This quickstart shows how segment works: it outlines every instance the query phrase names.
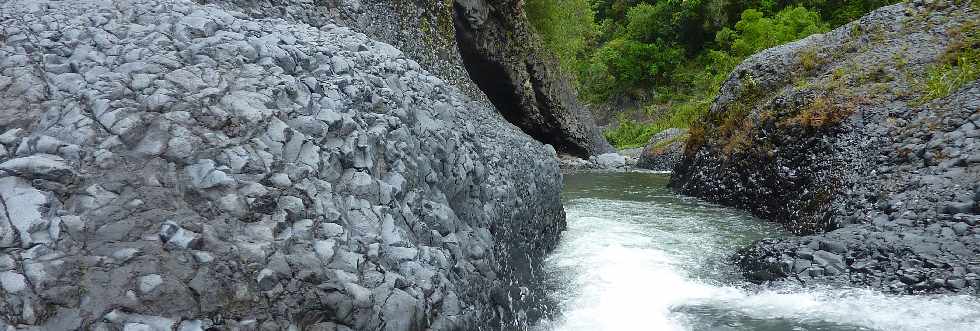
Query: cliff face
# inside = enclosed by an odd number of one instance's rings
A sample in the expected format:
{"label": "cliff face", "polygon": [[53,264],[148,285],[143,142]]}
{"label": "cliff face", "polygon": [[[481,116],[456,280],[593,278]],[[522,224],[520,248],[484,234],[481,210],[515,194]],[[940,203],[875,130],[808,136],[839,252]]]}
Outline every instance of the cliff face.
{"label": "cliff face", "polygon": [[316,1],[294,0],[227,0],[219,1],[207,0],[218,5],[233,4],[232,9],[239,10],[252,17],[266,17],[283,18],[319,27],[328,24],[347,26],[374,39],[393,45],[434,75],[456,87],[475,100],[487,102],[486,97],[471,80],[460,58],[455,35],[453,1],[416,0],[408,1],[378,0],[320,0]]}
{"label": "cliff face", "polygon": [[683,161],[677,166],[670,185],[680,192],[747,209],[761,217],[780,222],[795,232],[819,234],[774,242],[763,242],[743,252],[740,262],[749,276],[762,281],[786,276],[805,282],[817,280],[872,286],[895,292],[976,291],[980,272],[980,231],[977,226],[980,173],[980,85],[975,81],[928,102],[922,97],[941,66],[956,63],[957,52],[976,48],[979,11],[969,3],[916,2],[885,7],[834,31],[761,52],[739,65],[723,87],[704,125],[692,128]]}
{"label": "cliff face", "polygon": [[560,73],[555,58],[538,47],[526,17],[523,12],[522,1],[510,0],[487,2],[483,0],[459,0],[454,3],[455,11],[456,36],[462,59],[470,75],[504,116],[510,121],[538,140],[555,146],[559,151],[583,157],[602,154],[613,151],[596,126],[591,115],[576,99],[574,90]]}
{"label": "cliff face", "polygon": [[35,326],[45,330],[110,329],[198,330],[211,328],[348,330],[352,329],[445,330],[483,325],[508,329],[523,324],[534,293],[528,291],[538,260],[555,245],[565,220],[559,197],[561,181],[554,151],[531,139],[483,103],[475,102],[392,47],[343,27],[326,24],[318,28],[284,19],[257,19],[241,13],[232,1],[203,5],[182,0],[70,1],[14,0],[0,4],[0,318],[0,328]]}
{"label": "cliff face", "polygon": [[552,145],[561,152],[586,157],[611,152],[612,148],[602,136],[589,112],[576,99],[574,90],[560,72],[555,58],[540,49],[518,0],[486,2],[482,0],[443,1],[339,0],[311,1],[231,0],[254,17],[287,17],[315,26],[331,23],[349,26],[374,38],[391,44],[404,51],[410,58],[417,59],[422,66],[461,89],[476,100],[488,100],[508,120],[539,141]]}

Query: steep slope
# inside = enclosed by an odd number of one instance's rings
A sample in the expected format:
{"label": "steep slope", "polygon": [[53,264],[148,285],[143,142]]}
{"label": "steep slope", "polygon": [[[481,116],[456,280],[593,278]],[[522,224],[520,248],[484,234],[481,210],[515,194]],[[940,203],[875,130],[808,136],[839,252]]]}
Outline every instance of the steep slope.
{"label": "steep slope", "polygon": [[443,330],[477,326],[513,328],[524,323],[535,293],[528,293],[538,259],[555,245],[565,220],[559,197],[561,180],[554,150],[532,140],[486,105],[471,100],[393,48],[342,27],[325,25],[319,29],[278,19],[255,19],[231,10],[234,4],[200,5],[186,0],[62,1],[15,0],[0,4],[0,229],[0,328],[36,326],[41,329],[201,330],[211,328],[348,330],[352,329]]}
{"label": "steep slope", "polygon": [[933,95],[934,100],[925,99],[926,88],[943,67],[955,66],[961,52],[977,48],[978,9],[969,2],[939,2],[913,2],[885,7],[833,31],[759,53],[739,65],[722,88],[704,124],[692,129],[684,158],[675,170],[671,185],[680,192],[750,210],[758,216],[782,223],[799,234],[821,233],[779,242],[764,242],[744,252],[740,261],[750,277],[763,280],[790,276],[806,283],[814,279],[881,288],[894,292],[977,291],[980,271],[980,231],[977,227],[980,172],[980,111],[980,83],[971,82],[946,95]]}

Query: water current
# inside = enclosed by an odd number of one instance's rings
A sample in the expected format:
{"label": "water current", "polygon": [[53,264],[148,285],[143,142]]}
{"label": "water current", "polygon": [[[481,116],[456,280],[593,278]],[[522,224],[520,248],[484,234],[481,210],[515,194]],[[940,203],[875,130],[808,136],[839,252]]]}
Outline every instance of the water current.
{"label": "water current", "polygon": [[759,287],[746,283],[731,265],[729,258],[736,248],[761,238],[786,236],[776,225],[755,218],[744,212],[677,195],[666,188],[667,175],[641,173],[566,174],[563,197],[568,223],[559,247],[545,262],[546,288],[552,302],[557,302],[559,314],[536,325],[537,330],[884,330],[980,330],[980,298],[969,296],[909,296],[884,294],[872,290],[791,286]]}

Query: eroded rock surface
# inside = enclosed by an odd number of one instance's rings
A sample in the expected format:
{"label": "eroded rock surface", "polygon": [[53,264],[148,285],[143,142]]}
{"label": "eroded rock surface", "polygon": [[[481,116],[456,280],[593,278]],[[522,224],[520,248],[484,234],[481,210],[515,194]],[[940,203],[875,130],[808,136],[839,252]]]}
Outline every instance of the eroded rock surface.
{"label": "eroded rock surface", "polygon": [[974,48],[980,12],[970,4],[916,1],[885,7],[839,29],[755,54],[737,67],[722,88],[704,126],[692,128],[683,160],[675,171],[671,185],[680,192],[747,209],[757,215],[783,224],[798,233],[813,235],[778,241],[764,241],[742,252],[739,261],[749,277],[761,281],[787,277],[804,282],[827,282],[871,287],[898,293],[955,292],[976,294],[980,286],[980,237],[978,200],[980,189],[980,83],[974,81],[931,101],[922,98],[930,70],[962,47]]}
{"label": "eroded rock surface", "polygon": [[613,151],[611,146],[605,141],[590,114],[576,99],[574,90],[560,73],[554,58],[537,45],[519,1],[502,1],[466,0],[456,1],[330,0],[316,1],[294,0],[225,0],[217,3],[232,3],[252,17],[286,17],[315,26],[334,24],[349,26],[373,38],[395,46],[420,63],[422,67],[458,87],[475,100],[491,102],[506,119],[540,141],[555,146],[559,151],[584,158]]}
{"label": "eroded rock surface", "polygon": [[538,140],[554,146],[560,152],[584,158],[614,152],[611,146],[601,134],[591,115],[576,99],[575,92],[568,80],[562,76],[555,58],[539,47],[523,10],[523,2],[516,0],[488,1],[482,0],[459,0],[454,2],[455,30],[461,57],[474,82],[482,89],[500,112],[510,121]]}
{"label": "eroded rock surface", "polygon": [[0,4],[0,216],[0,328],[127,330],[286,329],[347,330],[351,329],[440,330],[487,326],[511,328],[524,323],[535,293],[528,289],[538,259],[555,244],[565,221],[559,198],[561,182],[554,151],[524,135],[483,103],[476,103],[396,50],[343,27],[325,25],[319,28],[280,19],[256,19],[234,10],[234,3],[199,4],[184,0],[62,1],[14,0]]}

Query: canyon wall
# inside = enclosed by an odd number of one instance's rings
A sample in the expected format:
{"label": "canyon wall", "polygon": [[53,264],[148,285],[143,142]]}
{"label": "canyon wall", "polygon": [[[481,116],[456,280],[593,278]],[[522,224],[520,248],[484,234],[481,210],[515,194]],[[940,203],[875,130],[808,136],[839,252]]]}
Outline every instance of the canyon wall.
{"label": "canyon wall", "polygon": [[536,298],[532,286],[539,259],[556,244],[565,219],[559,197],[561,182],[555,150],[532,139],[491,108],[430,73],[399,50],[348,28],[328,23],[315,27],[286,16],[257,19],[232,2],[201,4],[184,0],[64,1],[13,0],[0,4],[0,217],[0,328],[125,330],[282,329],[340,330],[363,329],[403,330],[510,329],[525,325]]}

